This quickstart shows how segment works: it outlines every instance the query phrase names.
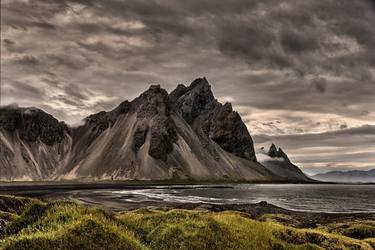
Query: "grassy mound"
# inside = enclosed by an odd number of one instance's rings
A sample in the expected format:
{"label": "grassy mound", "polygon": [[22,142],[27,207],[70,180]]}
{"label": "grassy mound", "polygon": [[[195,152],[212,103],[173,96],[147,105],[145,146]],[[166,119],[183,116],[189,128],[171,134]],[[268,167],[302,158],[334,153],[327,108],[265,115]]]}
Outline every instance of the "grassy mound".
{"label": "grassy mound", "polygon": [[0,249],[78,249],[82,250],[89,249],[202,249],[319,249],[373,249],[374,240],[368,237],[364,240],[359,240],[322,229],[298,229],[271,221],[257,221],[249,218],[244,214],[236,212],[224,212],[216,213],[199,210],[154,210],[144,209],[116,214],[109,213],[103,210],[66,202],[57,202],[47,203],[34,201],[20,210],[6,211],[7,214],[16,214],[14,219],[5,226],[0,235]]}
{"label": "grassy mound", "polygon": [[20,217],[8,224],[5,228],[0,245],[5,249],[130,249],[146,249],[138,240],[134,238],[133,233],[118,226],[115,219],[109,214],[104,211],[97,209],[90,209],[84,206],[63,202],[65,203],[47,203],[35,204],[25,211]]}

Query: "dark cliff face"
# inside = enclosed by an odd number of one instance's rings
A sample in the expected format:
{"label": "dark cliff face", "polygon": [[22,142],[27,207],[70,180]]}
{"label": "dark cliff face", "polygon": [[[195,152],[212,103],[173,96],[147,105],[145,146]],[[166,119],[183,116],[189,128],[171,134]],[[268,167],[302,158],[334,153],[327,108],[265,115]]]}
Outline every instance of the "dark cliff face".
{"label": "dark cliff face", "polygon": [[241,118],[238,113],[233,111],[231,104],[227,103],[223,106],[219,105],[210,113],[210,119],[205,120],[204,126],[210,138],[218,144],[225,150],[234,154],[238,156],[249,160],[256,161],[254,150],[253,142],[245,124],[243,123]]}
{"label": "dark cliff face", "polygon": [[69,131],[65,123],[59,121],[52,116],[39,109],[33,108],[22,108],[4,107],[0,109],[0,128],[10,132],[15,132],[17,131],[21,139],[27,142],[34,142],[40,139],[44,143],[48,145],[52,145],[57,142],[61,142],[64,137],[64,131]]}
{"label": "dark cliff face", "polygon": [[181,84],[177,84],[179,85],[169,94],[169,97],[170,103],[177,103],[178,98],[179,98],[188,91],[188,89],[185,85]]}
{"label": "dark cliff face", "polygon": [[131,103],[132,109],[136,111],[138,121],[136,130],[133,137],[133,149],[136,151],[143,145],[148,135],[150,136],[150,145],[148,153],[151,156],[156,159],[166,161],[168,154],[173,150],[173,145],[177,140],[177,135],[174,123],[170,117],[171,111],[171,106],[169,100],[168,93],[158,85],[152,85],[147,91],[142,94]]}
{"label": "dark cliff face", "polygon": [[198,116],[206,114],[214,109],[217,102],[216,101],[211,91],[211,87],[206,79],[207,78],[198,78],[192,82],[190,86],[183,89],[180,85],[177,89],[171,93],[171,100],[176,100],[172,103],[181,114],[184,119],[188,124],[192,124]]}
{"label": "dark cliff face", "polygon": [[181,114],[185,121],[193,126],[197,130],[202,129],[206,136],[218,144],[223,149],[238,156],[249,160],[256,161],[252,138],[249,133],[246,126],[237,112],[233,111],[230,103],[226,103],[225,105],[220,104],[214,97],[209,84],[205,77],[194,80],[188,88],[180,84],[174,91],[172,91],[169,98],[176,109]]}

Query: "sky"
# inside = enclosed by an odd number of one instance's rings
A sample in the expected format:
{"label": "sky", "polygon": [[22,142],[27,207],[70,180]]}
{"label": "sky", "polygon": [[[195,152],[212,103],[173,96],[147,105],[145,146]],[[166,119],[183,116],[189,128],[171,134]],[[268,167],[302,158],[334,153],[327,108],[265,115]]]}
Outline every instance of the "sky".
{"label": "sky", "polygon": [[206,76],[217,99],[222,102],[231,102],[242,117],[255,141],[255,147],[268,146],[273,142],[287,152],[292,161],[309,174],[331,170],[360,169],[370,169],[375,167],[375,0],[327,0],[323,1],[277,0],[256,1],[252,0],[198,0],[180,1],[162,0],[1,0],[1,105],[35,106],[72,125],[79,124],[85,116],[103,110],[110,110],[126,99],[132,100],[155,82],[171,92],[179,83],[188,84],[196,78]]}

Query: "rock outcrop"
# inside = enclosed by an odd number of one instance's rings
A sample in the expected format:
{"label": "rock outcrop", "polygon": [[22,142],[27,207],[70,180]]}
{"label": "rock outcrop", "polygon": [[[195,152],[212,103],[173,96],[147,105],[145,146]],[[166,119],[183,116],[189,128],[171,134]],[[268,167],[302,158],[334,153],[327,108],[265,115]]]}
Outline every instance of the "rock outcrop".
{"label": "rock outcrop", "polygon": [[150,133],[150,143],[148,153],[150,156],[156,159],[166,161],[169,153],[171,153],[173,149],[173,145],[177,140],[177,135],[174,123],[170,116],[171,112],[171,105],[170,105],[168,93],[158,85],[153,85],[138,98],[133,101],[132,104],[137,113],[137,120],[140,120],[134,134],[133,141],[134,148],[137,152],[141,146],[145,143],[148,133]]}
{"label": "rock outcrop", "polygon": [[[83,179],[133,179],[156,180],[184,179],[193,180],[264,181],[276,180],[280,181],[288,179],[289,174],[277,173],[261,165],[256,158],[252,139],[239,114],[233,110],[230,103],[221,104],[215,99],[208,81],[204,78],[197,78],[189,86],[179,85],[169,94],[158,85],[153,85],[138,97],[131,101],[125,101],[111,111],[104,111],[88,116],[84,121],[84,125],[74,128],[69,128],[63,123],[58,121],[50,115],[40,110],[32,108],[2,108],[0,114],[0,157],[1,171],[0,180],[19,180],[23,179],[38,180]],[[284,153],[275,150],[275,158]]]}

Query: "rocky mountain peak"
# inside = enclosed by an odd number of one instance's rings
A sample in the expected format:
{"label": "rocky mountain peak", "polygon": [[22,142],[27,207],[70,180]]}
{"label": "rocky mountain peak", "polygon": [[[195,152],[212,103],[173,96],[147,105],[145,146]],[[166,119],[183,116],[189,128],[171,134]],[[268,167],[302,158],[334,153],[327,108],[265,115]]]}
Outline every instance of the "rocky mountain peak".
{"label": "rocky mountain peak", "polygon": [[285,158],[284,159],[289,161],[289,159],[286,153],[279,147],[278,152],[279,157]]}
{"label": "rocky mountain peak", "polygon": [[142,93],[141,95],[131,102],[132,108],[137,111],[137,118],[143,118],[148,117],[150,118],[158,114],[169,115],[170,109],[171,109],[169,101],[169,97],[167,91],[158,85],[151,85],[149,89]]}
{"label": "rocky mountain peak", "polygon": [[147,90],[143,92],[140,96],[141,97],[152,95],[158,95],[167,96],[168,94],[166,90],[162,88],[161,88],[160,84],[154,84],[156,85],[151,85]]}
{"label": "rocky mountain peak", "polygon": [[211,87],[206,79],[207,78],[198,78],[191,83],[189,87],[185,87],[181,86],[171,93],[170,101],[171,100],[175,101],[172,103],[181,114],[185,121],[192,124],[199,115],[203,113],[214,109],[217,102],[216,101],[211,90]]}
{"label": "rocky mountain peak", "polygon": [[124,101],[117,106],[113,111],[116,115],[119,115],[128,113],[130,108],[130,102],[127,100]]}
{"label": "rocky mountain peak", "polygon": [[222,109],[227,112],[232,112],[233,111],[232,104],[230,102],[226,102],[223,106],[223,108]]}
{"label": "rocky mountain peak", "polygon": [[278,153],[278,151],[274,143],[273,142],[269,149],[268,154],[271,158],[273,158],[277,157]]}
{"label": "rocky mountain peak", "polygon": [[177,84],[179,85],[169,94],[169,98],[170,102],[174,104],[175,103],[176,103],[179,97],[180,97],[188,91],[188,89],[185,85],[181,84]]}
{"label": "rocky mountain peak", "polygon": [[272,158],[284,158],[285,160],[289,160],[288,156],[286,154],[279,146],[278,150],[276,146],[273,142],[272,145],[271,145],[267,154]]}
{"label": "rocky mountain peak", "polygon": [[268,152],[263,146],[259,152],[260,156],[259,158],[262,165],[272,172],[289,180],[296,181],[311,181],[311,179],[306,176],[297,166],[292,163],[284,151],[280,147],[278,148],[273,142],[268,150]]}
{"label": "rocky mountain peak", "polygon": [[28,142],[34,142],[40,139],[44,143],[48,145],[52,145],[57,142],[61,142],[64,137],[64,131],[68,132],[68,128],[64,122],[60,122],[51,115],[46,113],[39,109],[32,107],[25,108],[11,107],[2,107],[0,110],[0,128],[6,130],[10,132],[18,132],[20,138]]}
{"label": "rocky mountain peak", "polygon": [[198,78],[193,81],[190,85],[189,87],[192,88],[194,88],[198,86],[202,87],[203,86],[209,86],[210,88],[210,85],[206,78],[207,77],[202,77],[204,78]]}

